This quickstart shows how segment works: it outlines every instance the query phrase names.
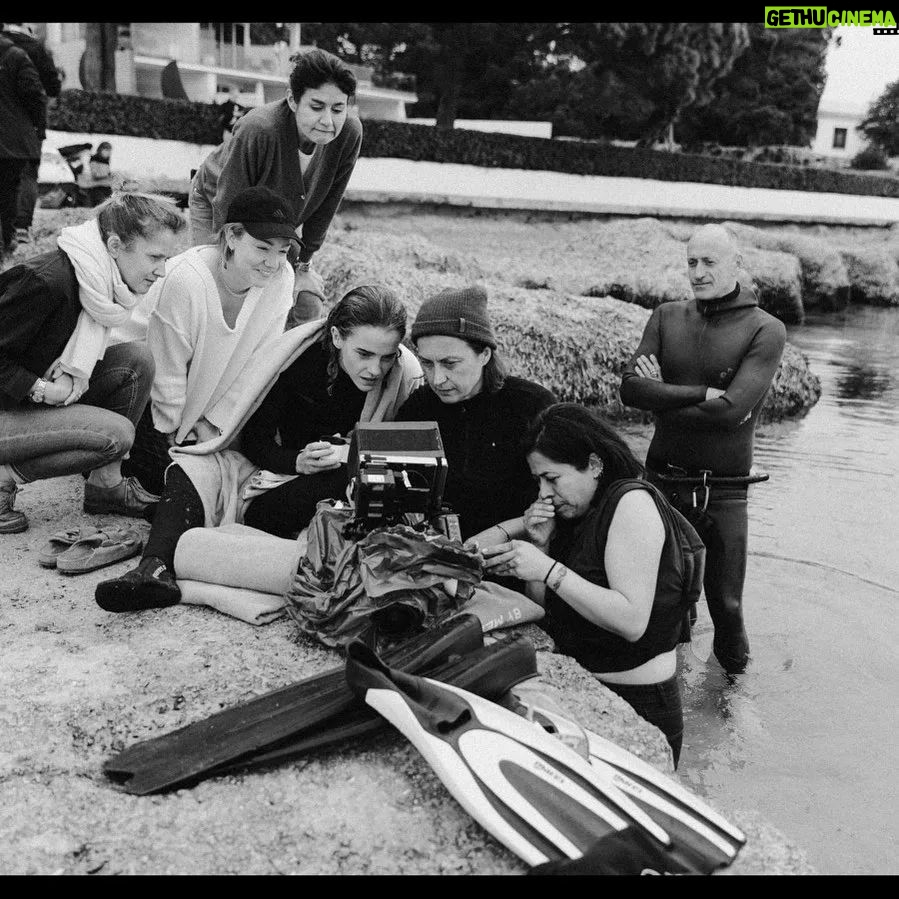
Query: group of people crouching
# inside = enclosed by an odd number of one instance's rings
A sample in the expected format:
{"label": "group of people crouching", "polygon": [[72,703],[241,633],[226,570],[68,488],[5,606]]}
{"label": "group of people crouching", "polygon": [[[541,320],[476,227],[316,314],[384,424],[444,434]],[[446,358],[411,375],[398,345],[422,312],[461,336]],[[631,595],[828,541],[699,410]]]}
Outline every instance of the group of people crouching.
{"label": "group of people crouching", "polygon": [[412,351],[404,345],[408,317],[402,301],[387,287],[366,284],[348,291],[326,316],[284,330],[294,299],[294,276],[287,257],[293,233],[282,199],[261,186],[237,194],[217,241],[174,254],[186,222],[172,202],[154,195],[118,192],[85,223],[61,229],[57,248],[0,273],[0,534],[18,533],[29,525],[14,501],[20,484],[85,472],[84,511],[152,518],[152,527],[137,568],[96,586],[96,601],[109,612],[131,612],[179,603],[174,560],[178,540],[189,528],[239,522],[282,537],[294,536],[309,523],[320,500],[345,496],[348,470],[325,435],[348,435],[359,421],[436,420],[449,464],[444,499],[459,516],[463,539],[483,554],[488,576],[516,578],[529,597],[545,607],[544,625],[562,647],[666,734],[677,761],[684,729],[675,653],[684,622],[677,543],[662,509],[665,497],[647,482],[622,494],[611,511],[603,501],[616,481],[643,477],[643,467],[617,433],[599,415],[580,405],[560,402],[540,384],[506,373],[488,313],[486,293],[479,286],[449,289],[423,300],[411,328]]}

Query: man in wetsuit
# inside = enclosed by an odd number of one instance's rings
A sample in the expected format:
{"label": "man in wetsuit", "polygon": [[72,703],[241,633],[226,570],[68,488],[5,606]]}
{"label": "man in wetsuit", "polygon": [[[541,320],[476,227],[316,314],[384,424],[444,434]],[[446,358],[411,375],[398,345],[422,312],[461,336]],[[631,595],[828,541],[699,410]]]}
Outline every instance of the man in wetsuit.
{"label": "man in wetsuit", "polygon": [[646,460],[647,476],[692,520],[707,548],[704,591],[715,630],[713,652],[727,673],[743,672],[749,659],[749,643],[742,616],[742,595],[747,555],[747,484],[751,470],[754,432],[762,403],[781,361],[786,335],[784,324],[759,308],[755,292],[736,281],[742,260],[731,235],[720,225],[704,225],[695,232],[687,245],[688,273],[695,300],[664,303],[653,311],[633,358],[624,369],[620,390],[623,404],[654,412],[655,429]]}

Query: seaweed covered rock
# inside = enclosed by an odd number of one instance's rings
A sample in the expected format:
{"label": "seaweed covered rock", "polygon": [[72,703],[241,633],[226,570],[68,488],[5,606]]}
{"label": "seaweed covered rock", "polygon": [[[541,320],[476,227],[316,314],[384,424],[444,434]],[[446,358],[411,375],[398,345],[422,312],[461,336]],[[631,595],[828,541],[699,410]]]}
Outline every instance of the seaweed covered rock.
{"label": "seaweed covered rock", "polygon": [[819,308],[825,311],[840,310],[848,304],[850,282],[848,272],[838,248],[821,238],[784,230],[772,230],[757,228],[740,223],[728,221],[724,223],[744,248],[751,247],[788,253],[798,258],[802,277],[802,300],[805,308]]}
{"label": "seaweed covered rock", "polygon": [[899,265],[892,247],[886,244],[882,246],[845,247],[840,251],[848,273],[850,284],[850,300],[854,303],[883,306],[899,306]]}

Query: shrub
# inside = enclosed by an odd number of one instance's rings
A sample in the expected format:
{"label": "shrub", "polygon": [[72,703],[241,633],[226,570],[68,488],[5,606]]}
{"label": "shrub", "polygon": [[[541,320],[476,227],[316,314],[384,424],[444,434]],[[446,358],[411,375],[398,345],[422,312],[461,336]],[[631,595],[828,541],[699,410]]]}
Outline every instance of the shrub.
{"label": "shrub", "polygon": [[[632,177],[756,187],[899,197],[899,179],[801,166],[778,165],[630,147],[588,141],[558,140],[456,129],[445,133],[429,126],[372,119],[366,120],[361,154],[368,157],[391,157],[431,161],[620,177]],[[221,140],[221,114],[216,104],[67,89],[49,112],[49,128],[65,131],[118,134],[216,144]]]}
{"label": "shrub", "polygon": [[852,159],[850,164],[853,169],[862,170],[878,170],[883,171],[889,168],[887,155],[878,147],[871,145],[858,152]]}
{"label": "shrub", "polygon": [[92,92],[72,89],[63,91],[58,101],[48,109],[48,129],[86,133],[114,134],[161,139],[169,139],[202,144],[219,144],[222,136],[221,112],[217,105],[184,100],[152,98],[103,92]]}

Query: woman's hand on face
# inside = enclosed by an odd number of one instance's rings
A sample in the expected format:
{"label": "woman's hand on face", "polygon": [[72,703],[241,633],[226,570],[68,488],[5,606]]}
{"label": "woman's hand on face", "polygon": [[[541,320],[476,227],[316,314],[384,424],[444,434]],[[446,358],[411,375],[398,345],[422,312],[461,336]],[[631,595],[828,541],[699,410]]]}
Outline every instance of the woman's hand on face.
{"label": "woman's hand on face", "polygon": [[338,468],[341,463],[333,445],[324,441],[315,441],[308,444],[298,455],[296,461],[296,473],[308,475]]}
{"label": "woman's hand on face", "polygon": [[551,500],[537,498],[525,511],[523,517],[527,536],[530,542],[540,547],[547,546],[555,531],[556,525],[554,506]]}
{"label": "woman's hand on face", "polygon": [[319,295],[324,299],[324,279],[313,267],[306,271],[298,270],[295,272],[294,297],[301,291],[305,290]]}
{"label": "woman's hand on face", "polygon": [[542,582],[554,561],[530,542],[514,539],[507,542],[482,549],[487,572],[495,575],[516,577],[522,580]]}

